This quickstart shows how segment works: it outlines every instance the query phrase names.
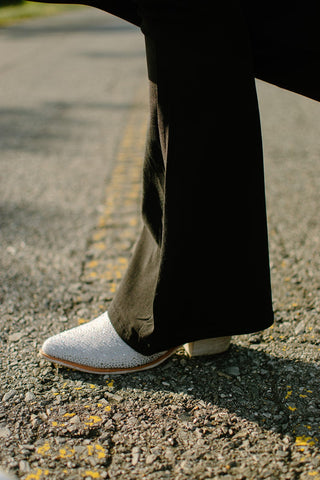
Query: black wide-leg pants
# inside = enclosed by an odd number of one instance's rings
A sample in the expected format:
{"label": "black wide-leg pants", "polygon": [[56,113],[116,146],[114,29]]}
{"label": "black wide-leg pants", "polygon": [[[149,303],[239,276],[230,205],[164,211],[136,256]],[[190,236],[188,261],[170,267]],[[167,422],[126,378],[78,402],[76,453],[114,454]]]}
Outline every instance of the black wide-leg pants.
{"label": "black wide-leg pants", "polygon": [[255,76],[283,87],[316,98],[319,93],[319,78],[315,56],[300,36],[310,23],[308,12],[304,16],[294,3],[273,3],[274,11],[261,10],[255,3],[238,1],[220,2],[177,0],[137,0],[142,30],[145,35],[150,88],[151,119],[144,168],[143,229],[127,272],[109,309],[110,318],[121,337],[142,353],[148,354],[190,341],[217,336],[254,332],[270,326],[273,320],[270,280],[262,146],[258,104],[255,86]]}
{"label": "black wide-leg pants", "polygon": [[144,169],[143,219],[144,227],[127,272],[109,309],[110,318],[120,335],[133,347],[143,353],[152,353],[189,341],[217,336],[250,332],[264,329],[273,322],[269,267],[262,152],[259,116],[249,39],[242,11],[237,1],[215,6],[214,13],[209,2],[199,2],[195,12],[190,1],[154,0],[140,0],[139,5],[142,18],[142,29],[145,35],[150,88],[151,120]]}
{"label": "black wide-leg pants", "polygon": [[138,25],[145,35],[150,91],[150,122],[143,173],[143,227],[126,273],[110,306],[109,313],[112,322],[121,337],[136,350],[144,354],[150,354],[194,340],[219,336],[248,333],[263,330],[273,323],[272,301],[270,279],[262,143],[255,77],[319,101],[319,73],[317,67],[319,48],[316,2],[312,0],[302,11],[301,2],[284,0],[259,3],[248,0],[232,0],[225,2],[178,0],[102,0],[97,2],[82,0]]}

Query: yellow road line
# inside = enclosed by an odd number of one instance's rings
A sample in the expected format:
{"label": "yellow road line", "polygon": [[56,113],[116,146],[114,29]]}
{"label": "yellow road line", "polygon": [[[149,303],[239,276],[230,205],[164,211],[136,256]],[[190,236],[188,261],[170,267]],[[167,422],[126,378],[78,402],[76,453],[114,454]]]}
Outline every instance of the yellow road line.
{"label": "yellow road line", "polygon": [[142,169],[145,147],[145,142],[148,125],[148,109],[146,103],[146,95],[147,91],[145,87],[138,95],[137,100],[131,110],[117,154],[115,165],[110,179],[106,187],[106,195],[103,209],[91,237],[87,254],[88,260],[84,263],[82,281],[89,283],[104,282],[106,296],[111,299],[127,267],[128,261],[140,227],[140,217]]}

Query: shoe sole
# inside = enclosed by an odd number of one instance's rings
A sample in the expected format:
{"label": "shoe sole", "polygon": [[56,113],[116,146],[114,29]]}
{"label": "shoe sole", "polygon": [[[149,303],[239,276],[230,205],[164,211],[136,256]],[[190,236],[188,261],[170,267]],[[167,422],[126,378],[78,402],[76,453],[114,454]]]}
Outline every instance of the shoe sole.
{"label": "shoe sole", "polygon": [[186,352],[190,357],[203,356],[214,355],[218,354],[223,353],[229,349],[231,340],[231,336],[225,336],[223,337],[217,337],[195,341],[196,342],[190,342],[183,345]]}
{"label": "shoe sole", "polygon": [[140,366],[121,368],[99,368],[88,366],[65,360],[61,359],[48,355],[41,350],[40,349],[40,354],[46,359],[56,364],[80,371],[88,373],[99,374],[119,374],[132,373],[141,371],[153,368],[159,365],[164,362],[176,352],[180,347],[176,347],[169,350],[164,354],[160,357],[153,361]]}

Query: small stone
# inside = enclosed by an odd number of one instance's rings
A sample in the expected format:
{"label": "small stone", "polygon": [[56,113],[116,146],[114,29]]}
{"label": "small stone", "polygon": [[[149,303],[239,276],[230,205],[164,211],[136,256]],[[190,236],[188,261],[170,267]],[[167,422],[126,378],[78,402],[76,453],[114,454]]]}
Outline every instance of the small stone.
{"label": "small stone", "polygon": [[80,417],[78,415],[74,415],[76,416],[70,418],[69,423],[70,424],[79,424],[80,422]]}
{"label": "small stone", "polygon": [[2,427],[0,427],[0,438],[8,438],[11,434],[11,433],[10,429],[6,426]]}
{"label": "small stone", "polygon": [[26,473],[30,471],[30,466],[28,462],[24,460],[20,460],[19,465],[19,470],[24,473]]}
{"label": "small stone", "polygon": [[157,457],[157,456],[153,454],[150,454],[146,456],[146,464],[149,465],[153,464],[156,461]]}
{"label": "small stone", "polygon": [[132,450],[132,459],[131,461],[132,465],[136,465],[139,461],[140,457],[140,448],[138,447],[134,447]]}
{"label": "small stone", "polygon": [[12,334],[10,334],[8,338],[9,342],[18,342],[24,335],[25,337],[25,332],[16,332]]}
{"label": "small stone", "polygon": [[296,335],[300,335],[304,333],[305,331],[305,323],[304,321],[300,321],[298,325],[297,325],[295,329],[295,333]]}
{"label": "small stone", "polygon": [[45,369],[43,369],[41,373],[42,379],[45,379],[46,376],[51,374],[52,372],[52,367],[50,366]]}
{"label": "small stone", "polygon": [[165,458],[169,460],[170,461],[174,460],[175,452],[174,454],[174,449],[170,447],[168,447],[165,451]]}
{"label": "small stone", "polygon": [[35,446],[30,444],[24,444],[20,445],[20,448],[26,450],[31,451],[35,450]]}
{"label": "small stone", "polygon": [[7,402],[9,400],[17,394],[17,391],[13,389],[9,391],[10,392],[5,393],[2,399],[3,402]]}
{"label": "small stone", "polygon": [[276,453],[277,456],[282,457],[286,457],[288,456],[288,452],[283,450],[278,450]]}
{"label": "small stone", "polygon": [[9,469],[13,469],[18,468],[18,464],[19,465],[17,461],[12,457],[8,457],[7,460],[7,464]]}
{"label": "small stone", "polygon": [[87,458],[87,462],[89,463],[92,468],[95,468],[97,464],[97,459],[94,457],[92,456]]}
{"label": "small stone", "polygon": [[128,424],[130,425],[134,425],[138,423],[138,419],[136,417],[132,416],[133,417],[129,417],[127,421]]}
{"label": "small stone", "polygon": [[31,424],[33,428],[34,426],[34,428],[38,426],[42,423],[41,418],[40,420],[39,416],[35,415],[31,415]]}
{"label": "small stone", "polygon": [[180,464],[178,468],[182,470],[182,471],[186,473],[186,472],[190,472],[190,468],[189,461],[187,460],[183,460]]}
{"label": "small stone", "polygon": [[105,396],[109,399],[109,401],[120,402],[124,399],[120,396],[116,394],[109,392],[105,392]]}
{"label": "small stone", "polygon": [[27,392],[25,396],[25,401],[27,402],[31,402],[36,400],[36,396],[31,392]]}
{"label": "small stone", "polygon": [[232,380],[232,376],[229,375],[225,372],[221,371],[217,371],[218,376],[226,378],[230,380]]}
{"label": "small stone", "polygon": [[235,366],[231,366],[227,368],[225,369],[227,370],[225,370],[227,374],[234,376],[240,376],[240,371],[239,367]]}

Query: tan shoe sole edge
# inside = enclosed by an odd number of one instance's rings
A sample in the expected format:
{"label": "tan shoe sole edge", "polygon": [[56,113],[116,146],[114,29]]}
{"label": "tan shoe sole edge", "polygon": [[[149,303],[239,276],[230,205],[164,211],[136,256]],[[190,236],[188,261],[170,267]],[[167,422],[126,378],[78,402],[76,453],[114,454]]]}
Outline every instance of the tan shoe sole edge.
{"label": "tan shoe sole edge", "polygon": [[[41,350],[40,353],[44,358],[56,364],[87,373],[102,374],[121,374],[138,372],[153,368],[164,362],[176,352],[181,347],[174,347],[167,351],[162,356],[151,362],[139,366],[124,368],[98,368],[80,364],[48,355]],[[231,337],[215,337],[217,338],[206,339],[185,344],[183,346],[187,354],[191,357],[206,355],[212,355],[222,353],[229,349]]]}
{"label": "tan shoe sole edge", "polygon": [[176,347],[171,349],[166,352],[160,357],[153,361],[139,366],[124,368],[98,368],[80,364],[66,360],[60,359],[46,354],[40,349],[40,354],[46,359],[56,364],[64,366],[73,369],[88,373],[101,374],[120,374],[137,372],[153,368],[159,365],[165,361],[177,351],[179,347]]}

